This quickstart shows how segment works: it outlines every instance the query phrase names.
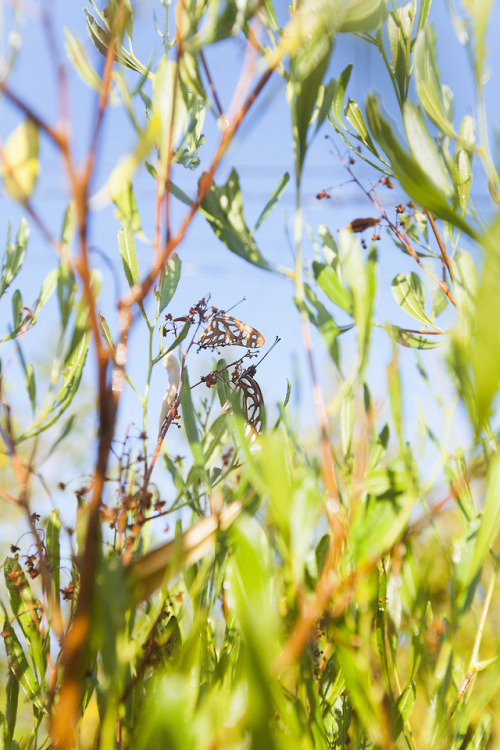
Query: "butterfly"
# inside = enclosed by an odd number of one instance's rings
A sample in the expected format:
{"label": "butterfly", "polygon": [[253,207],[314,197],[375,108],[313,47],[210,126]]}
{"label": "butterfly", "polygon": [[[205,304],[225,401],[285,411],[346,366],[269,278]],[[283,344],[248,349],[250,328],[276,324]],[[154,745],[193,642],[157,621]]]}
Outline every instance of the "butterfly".
{"label": "butterfly", "polygon": [[201,337],[198,343],[201,348],[216,347],[231,345],[236,345],[248,348],[257,348],[262,346],[266,342],[261,333],[247,324],[222,312],[219,312],[210,318],[208,325]]}
{"label": "butterfly", "polygon": [[[259,385],[253,376],[255,375],[255,365],[247,369],[236,382],[235,386],[241,390],[242,398],[241,406],[243,414],[251,435],[261,432],[264,425],[264,399]],[[231,408],[231,403],[229,399],[224,403],[220,413],[228,412]]]}

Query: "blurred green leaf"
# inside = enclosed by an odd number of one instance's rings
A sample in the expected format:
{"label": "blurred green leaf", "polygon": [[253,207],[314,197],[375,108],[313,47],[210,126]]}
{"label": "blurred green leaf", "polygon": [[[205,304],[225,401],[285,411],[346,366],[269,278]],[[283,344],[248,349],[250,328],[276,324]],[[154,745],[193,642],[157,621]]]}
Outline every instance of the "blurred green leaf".
{"label": "blurred green leaf", "polygon": [[356,131],[358,134],[362,142],[374,155],[379,156],[378,152],[369,133],[362,113],[358,105],[355,101],[348,99],[344,112],[346,118]]}
{"label": "blurred green leaf", "polygon": [[56,602],[59,603],[60,595],[60,537],[61,523],[58,509],[53,509],[50,514],[47,526],[46,540],[47,556],[47,561],[49,566],[52,589],[52,594]]}
{"label": "blurred green leaf", "polygon": [[423,171],[442,194],[448,198],[453,196],[453,188],[442,158],[427,128],[421,112],[409,101],[404,104],[403,116],[406,133],[412,156]]}
{"label": "blurred green leaf", "polygon": [[6,616],[3,629],[4,634],[3,638],[7,656],[9,670],[15,677],[23,689],[30,701],[39,709],[43,710],[43,705],[41,699],[39,686],[25,656],[18,638]]}
{"label": "blurred green leaf", "polygon": [[19,683],[17,678],[12,671],[9,670],[6,689],[6,706],[5,717],[6,725],[5,730],[0,725],[0,731],[2,735],[0,742],[3,740],[2,750],[13,747],[12,743],[17,716],[19,691]]}
{"label": "blurred green leaf", "polygon": [[161,313],[168,305],[173,297],[179,283],[181,272],[181,261],[177,253],[174,253],[168,260],[160,276],[159,287],[159,313]]}
{"label": "blurred green leaf", "polygon": [[225,185],[218,186],[214,183],[202,202],[201,209],[217,237],[227,246],[229,250],[251,263],[267,270],[273,267],[266,261],[259,251],[254,239],[245,222],[243,214],[243,205],[238,176],[237,172],[233,168]]}
{"label": "blurred green leaf", "polygon": [[353,315],[353,299],[350,290],[345,287],[338,275],[331,266],[314,261],[312,266],[315,279],[322,290],[326,294],[329,299],[350,315]]}
{"label": "blurred green leaf", "polygon": [[6,247],[3,254],[2,260],[0,286],[0,298],[19,272],[22,266],[25,257],[29,235],[29,229],[24,217],[20,222],[18,232],[14,243],[10,243],[10,225],[9,228]]}
{"label": "blurred green leaf", "polygon": [[82,80],[99,93],[101,89],[101,79],[90,63],[86,54],[83,46],[79,40],[66,28],[64,29],[65,39],[65,47],[68,58],[72,63]]}
{"label": "blurred green leaf", "polygon": [[184,429],[196,464],[203,465],[203,454],[201,442],[196,423],[196,416],[192,399],[187,369],[185,368],[183,374],[181,397],[181,405]]}
{"label": "blurred green leaf", "polygon": [[383,0],[360,0],[360,2],[351,2],[346,5],[340,31],[344,33],[352,32],[356,33],[372,31],[382,25],[387,15],[387,3]]}
{"label": "blurred green leaf", "polygon": [[114,201],[118,207],[115,215],[120,223],[125,226],[130,233],[136,233],[141,231],[141,220],[134,193],[132,183],[128,182],[121,192],[117,193],[114,197]]}
{"label": "blurred green leaf", "polygon": [[288,171],[282,177],[278,185],[262,210],[258,218],[252,231],[252,235],[255,233],[270,213],[281,197],[287,186],[290,178]]}
{"label": "blurred green leaf", "polygon": [[500,327],[496,324],[500,316],[500,296],[498,292],[500,288],[500,213],[487,230],[484,236],[483,242],[486,253],[481,279],[477,295],[476,311],[476,330],[472,348],[472,356],[473,374],[476,391],[477,417],[477,427],[481,428],[489,416],[493,399],[498,391],[500,380]]}
{"label": "blurred green leaf", "polygon": [[431,349],[438,346],[443,342],[437,337],[427,338],[423,335],[407,329],[404,329],[394,325],[386,324],[385,329],[391,338],[397,343],[406,347],[420,349]]}
{"label": "blurred green leaf", "polygon": [[400,307],[412,317],[418,320],[422,323],[440,332],[440,330],[430,318],[426,315],[424,307],[425,303],[425,295],[424,288],[420,279],[414,272],[410,272],[406,277],[401,272],[394,278],[391,285],[391,289],[394,299]]}
{"label": "blurred green leaf", "polygon": [[419,29],[414,49],[414,58],[416,85],[419,100],[427,114],[437,127],[441,129],[444,134],[450,137],[454,137],[453,125],[448,119],[443,101],[435,45],[436,35],[430,22],[421,26],[419,18]]}
{"label": "blurred green leaf", "polygon": [[127,227],[122,227],[118,233],[118,244],[121,257],[126,278],[129,285],[131,287],[140,283],[139,271],[138,267],[134,236],[131,230]]}
{"label": "blurred green leaf", "polygon": [[38,125],[32,120],[28,118],[14,130],[5,142],[2,153],[1,175],[3,180],[5,189],[10,198],[23,204],[27,202],[35,187],[39,169],[38,154],[39,150]]}

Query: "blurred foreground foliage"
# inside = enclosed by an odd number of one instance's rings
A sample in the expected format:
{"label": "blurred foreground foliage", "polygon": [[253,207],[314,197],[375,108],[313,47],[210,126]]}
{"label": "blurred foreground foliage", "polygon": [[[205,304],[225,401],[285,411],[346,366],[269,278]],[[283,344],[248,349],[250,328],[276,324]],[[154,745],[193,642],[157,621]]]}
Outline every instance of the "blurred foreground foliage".
{"label": "blurred foreground foliage", "polygon": [[[73,163],[68,122],[48,123],[3,79],[2,94],[19,115],[19,123],[0,150],[4,190],[26,215],[8,234],[1,266],[0,294],[5,326],[0,374],[2,501],[24,510],[28,532],[5,560],[2,598],[6,680],[0,717],[0,748],[368,748],[495,748],[500,743],[498,661],[500,486],[496,398],[500,377],[500,228],[498,171],[489,149],[484,86],[490,2],[469,3],[467,14],[452,20],[468,47],[478,104],[476,114],[454,121],[452,90],[440,80],[430,0],[386,7],[384,0],[307,0],[292,5],[283,26],[270,2],[179,2],[154,20],[165,46],[161,58],[141,62],[132,51],[133,8],[129,0],[113,0],[106,8],[85,10],[88,33],[103,62],[92,65],[86,46],[65,29],[66,55],[83,80],[100,93],[93,140],[82,169]],[[317,432],[297,434],[286,394],[274,424],[267,418],[255,363],[247,360],[263,342],[259,331],[200,300],[177,319],[168,310],[182,274],[182,247],[187,227],[199,213],[230,252],[289,283],[299,317],[313,384]],[[289,160],[295,179],[294,268],[285,268],[264,257],[257,232],[291,182],[286,173],[250,229],[236,169],[220,184],[215,173],[238,129],[272,76],[285,83],[273,93],[288,100],[294,151]],[[350,151],[338,159],[370,203],[371,217],[355,217],[346,228],[319,226],[309,232],[316,260],[306,262],[302,186],[309,147],[320,128]],[[129,290],[118,300],[113,319],[103,314],[100,274],[90,266],[88,230],[92,199],[111,204],[121,225],[116,248]],[[355,34],[378,50],[394,92],[388,116],[379,96],[369,92],[363,104],[347,97],[353,65],[328,78],[337,34]],[[222,111],[208,63],[210,48],[234,36],[245,41],[260,63],[243,69],[242,80],[254,77],[246,97],[229,117]],[[94,471],[70,487],[46,477],[44,467],[89,439],[77,418],[83,371],[92,359],[97,382],[92,444]],[[59,151],[71,190],[60,237],[52,236],[37,205],[40,142],[50,142]],[[135,148],[121,157],[97,197],[90,192],[102,122],[109,104],[122,106],[136,136]],[[28,263],[29,222],[41,230],[56,259],[35,300],[26,300],[17,276]],[[419,377],[442,424],[441,435],[422,418],[417,428],[408,405],[413,385],[402,375],[407,357],[416,358]],[[381,242],[394,270],[390,289],[408,327],[379,320],[379,299],[390,291],[377,283]],[[235,363],[220,358],[203,377],[209,396],[187,378],[198,347],[222,354],[229,343],[247,350]],[[151,375],[162,360],[169,378],[158,430],[147,421]],[[141,434],[116,435],[118,407],[124,393],[139,400],[144,418]],[[156,187],[155,227],[144,226],[132,184],[146,170]],[[370,347],[380,328],[391,342],[392,355],[386,364],[387,404],[379,404],[370,381],[380,376],[380,357]],[[315,375],[322,342],[339,387],[327,400]],[[209,165],[188,195],[174,183],[179,168],[197,173],[200,149],[210,149]],[[180,424],[191,457],[180,460],[161,450],[166,433]],[[481,217],[471,199],[472,175],[490,188],[490,211]],[[46,318],[51,329],[43,367],[32,359],[32,341]],[[158,547],[151,543],[151,526],[166,521],[175,524],[173,538]],[[145,383],[134,383],[126,365],[135,355],[148,363]],[[219,142],[206,142],[205,112],[219,120]],[[372,165],[374,178],[369,189],[356,176],[360,158]],[[150,482],[154,464],[172,480],[164,486]],[[14,81],[18,51],[13,46],[4,62]],[[133,352],[128,333],[140,327],[143,350]],[[72,528],[61,520],[71,499],[77,503]],[[55,507],[46,519],[38,513],[45,492]],[[430,350],[437,348],[445,354],[446,373]],[[351,336],[351,357],[344,356],[340,342]],[[186,213],[175,227],[172,203]],[[149,265],[135,243],[152,248]],[[26,394],[21,398],[16,373],[22,372]],[[60,97],[67,96],[62,66]]]}

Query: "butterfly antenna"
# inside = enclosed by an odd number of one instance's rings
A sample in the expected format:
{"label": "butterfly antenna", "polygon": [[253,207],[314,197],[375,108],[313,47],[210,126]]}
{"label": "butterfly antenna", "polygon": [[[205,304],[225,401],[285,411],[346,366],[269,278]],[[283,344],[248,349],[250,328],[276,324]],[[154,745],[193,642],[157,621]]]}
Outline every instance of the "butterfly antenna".
{"label": "butterfly antenna", "polygon": [[244,297],[238,301],[225,311],[226,313],[231,311],[232,310],[240,304],[245,301],[246,301],[246,297]]}
{"label": "butterfly antenna", "polygon": [[251,367],[255,368],[259,365],[278,343],[282,339],[278,336],[276,336],[276,338],[274,342],[267,351],[256,364]]}

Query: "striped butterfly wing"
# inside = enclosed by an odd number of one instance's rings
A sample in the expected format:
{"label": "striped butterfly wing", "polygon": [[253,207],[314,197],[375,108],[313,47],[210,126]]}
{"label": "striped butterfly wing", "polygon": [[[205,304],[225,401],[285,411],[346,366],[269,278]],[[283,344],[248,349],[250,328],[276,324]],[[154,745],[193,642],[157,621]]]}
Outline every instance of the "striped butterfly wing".
{"label": "striped butterfly wing", "polygon": [[[242,409],[245,420],[248,426],[248,431],[251,436],[261,432],[264,426],[265,419],[264,410],[264,402],[262,393],[260,387],[255,379],[251,375],[244,373],[237,383],[237,387],[241,389],[242,397]],[[231,401],[228,399],[222,407],[221,414],[229,412],[231,408]]]}
{"label": "striped butterfly wing", "polygon": [[229,345],[235,345],[242,346],[246,348],[256,348],[260,347],[265,343],[265,339],[260,332],[248,325],[237,319],[221,313],[215,315],[209,320],[209,324],[198,342],[201,348],[214,348]]}
{"label": "striped butterfly wing", "polygon": [[242,391],[242,402],[243,414],[252,434],[261,433],[264,426],[264,402],[262,393],[259,384],[251,375],[244,373],[237,384]]}

